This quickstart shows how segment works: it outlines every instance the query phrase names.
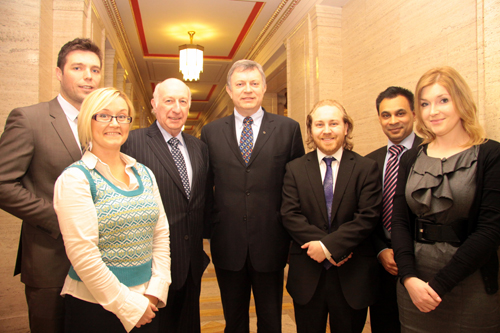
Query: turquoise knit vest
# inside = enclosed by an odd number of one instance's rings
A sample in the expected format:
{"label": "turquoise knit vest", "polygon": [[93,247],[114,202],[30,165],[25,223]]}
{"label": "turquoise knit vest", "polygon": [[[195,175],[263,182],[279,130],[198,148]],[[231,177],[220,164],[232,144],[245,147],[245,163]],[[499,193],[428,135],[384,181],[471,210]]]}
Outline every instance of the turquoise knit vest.
{"label": "turquoise knit vest", "polygon": [[[97,213],[99,234],[98,246],[103,261],[120,282],[129,287],[139,285],[149,281],[152,275],[152,249],[154,230],[159,217],[159,208],[153,194],[153,182],[146,168],[141,164],[137,163],[133,170],[138,180],[139,188],[131,191],[124,191],[114,185],[100,174],[97,170],[87,168],[83,161],[77,161],[67,168],[75,167],[83,171],[89,182],[90,188]],[[81,280],[71,265],[68,275],[74,280],[81,281]]]}

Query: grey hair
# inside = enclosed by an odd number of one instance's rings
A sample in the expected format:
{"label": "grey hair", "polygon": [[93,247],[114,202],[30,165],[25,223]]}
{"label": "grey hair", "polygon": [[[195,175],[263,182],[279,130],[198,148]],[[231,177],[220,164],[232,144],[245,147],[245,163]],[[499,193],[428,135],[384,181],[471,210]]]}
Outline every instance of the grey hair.
{"label": "grey hair", "polygon": [[258,63],[252,60],[243,59],[238,61],[237,61],[233,64],[228,73],[227,78],[227,85],[231,90],[231,78],[235,70],[242,71],[252,70],[255,68],[258,70],[261,75],[264,87],[266,84],[266,79],[264,71],[261,65]]}
{"label": "grey hair", "polygon": [[189,106],[191,106],[191,92],[188,86],[182,81],[178,79],[174,78],[168,78],[155,86],[155,89],[153,93],[153,98],[155,102],[155,108],[156,108],[158,104],[159,94],[159,88],[168,81],[171,80],[173,80],[181,82],[187,88],[188,92]]}

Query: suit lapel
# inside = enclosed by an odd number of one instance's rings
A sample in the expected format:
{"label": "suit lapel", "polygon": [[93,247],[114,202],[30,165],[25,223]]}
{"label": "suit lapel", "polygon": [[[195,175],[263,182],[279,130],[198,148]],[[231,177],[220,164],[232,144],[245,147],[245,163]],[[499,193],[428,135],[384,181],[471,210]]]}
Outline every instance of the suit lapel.
{"label": "suit lapel", "polygon": [[320,210],[322,214],[325,221],[328,221],[328,217],[326,205],[326,201],[320,171],[317,154],[317,150],[316,150],[308,154],[305,166],[307,176],[311,185],[312,191],[315,198],[315,202],[317,202]]}
{"label": "suit lapel", "polygon": [[383,179],[384,165],[387,152],[387,146],[385,146],[385,147],[380,154],[378,154],[376,161],[378,165],[381,182]]}
{"label": "suit lapel", "polygon": [[264,114],[260,128],[252,153],[249,163],[249,166],[252,162],[258,155],[262,148],[267,142],[271,136],[276,127],[273,120],[269,118],[266,111],[264,109]]}
{"label": "suit lapel", "polygon": [[52,118],[52,125],[74,161],[77,161],[81,158],[82,154],[80,149],[69,124],[66,115],[63,110],[56,98],[49,102],[49,113]]}
{"label": "suit lapel", "polygon": [[[239,149],[238,142],[236,138],[235,122],[234,113],[228,117],[224,128],[222,129],[227,142],[230,149],[232,151],[243,166],[246,166],[245,162],[243,158]],[[253,156],[253,151],[252,154]]]}
{"label": "suit lapel", "polygon": [[197,189],[199,187],[194,183],[197,181],[200,170],[199,162],[200,163],[202,163],[201,156],[199,156],[199,154],[197,150],[195,150],[195,146],[193,141],[191,137],[182,133],[183,138],[187,148],[190,160],[191,168],[192,166],[191,193],[191,197],[193,197],[193,190]]}
{"label": "suit lapel", "polygon": [[158,127],[157,123],[155,121],[148,129],[147,135],[148,137],[147,143],[148,145],[155,155],[160,163],[171,177],[176,185],[183,194],[187,197],[183,186],[182,181],[177,168],[174,161],[167,143],[166,143],[164,138]]}
{"label": "suit lapel", "polygon": [[335,216],[342,198],[349,182],[352,172],[354,168],[355,164],[354,158],[351,151],[344,149],[342,158],[340,163],[335,186],[332,207],[332,221]]}

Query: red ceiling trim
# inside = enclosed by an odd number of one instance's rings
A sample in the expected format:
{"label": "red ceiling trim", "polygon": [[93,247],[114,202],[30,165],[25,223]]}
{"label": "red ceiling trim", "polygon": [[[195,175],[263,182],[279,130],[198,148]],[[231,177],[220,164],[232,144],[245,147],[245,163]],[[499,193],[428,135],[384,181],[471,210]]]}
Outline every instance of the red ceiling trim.
{"label": "red ceiling trim", "polygon": [[[232,48],[227,56],[214,56],[204,55],[204,59],[217,60],[232,60],[237,51],[240,47],[255,21],[265,3],[263,2],[256,2],[251,12],[237,38]],[[137,30],[142,48],[144,57],[174,58],[177,59],[179,54],[165,54],[149,53],[148,49],[140,10],[138,0],[130,0],[133,14],[136,24]]]}

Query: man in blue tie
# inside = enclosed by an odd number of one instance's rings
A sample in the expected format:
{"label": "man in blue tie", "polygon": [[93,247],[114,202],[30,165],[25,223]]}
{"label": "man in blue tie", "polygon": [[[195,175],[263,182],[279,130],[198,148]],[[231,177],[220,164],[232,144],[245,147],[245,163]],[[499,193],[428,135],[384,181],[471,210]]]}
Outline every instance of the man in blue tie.
{"label": "man in blue tie", "polygon": [[399,167],[399,159],[404,152],[410,149],[416,149],[423,140],[413,132],[414,116],[414,97],[412,92],[404,88],[392,86],[379,94],[376,100],[376,105],[379,121],[383,131],[388,139],[388,144],[372,152],[366,156],[376,161],[379,167],[380,177],[383,184],[383,204],[380,222],[373,237],[378,259],[380,263],[379,267],[381,283],[376,303],[370,307],[370,318],[372,333],[400,333],[400,326],[396,292],[396,286],[398,271],[391,244],[391,232],[392,204]]}
{"label": "man in blue tie", "polygon": [[249,333],[249,306],[252,291],[254,298],[259,332],[281,333],[283,276],[291,240],[282,225],[279,211],[281,204],[281,193],[286,163],[304,154],[304,150],[299,123],[289,118],[266,112],[261,105],[266,89],[264,70],[258,63],[250,60],[241,60],[234,63],[229,72],[226,90],[234,105],[234,113],[205,125],[200,137],[209,147],[211,182],[214,186],[214,200],[212,220],[211,252],[218,280],[226,325],[225,332],[236,333]]}
{"label": "man in blue tie", "polygon": [[307,117],[308,146],[315,150],[287,164],[283,190],[283,198],[281,210],[283,224],[293,239],[290,255],[287,289],[293,300],[298,333],[307,332],[325,332],[328,314],[331,332],[354,333],[362,332],[366,318],[367,309],[375,300],[378,277],[376,256],[370,237],[378,222],[381,207],[382,195],[377,163],[352,151],[352,138],[353,122],[340,103],[332,100],[325,100],[316,104]]}

